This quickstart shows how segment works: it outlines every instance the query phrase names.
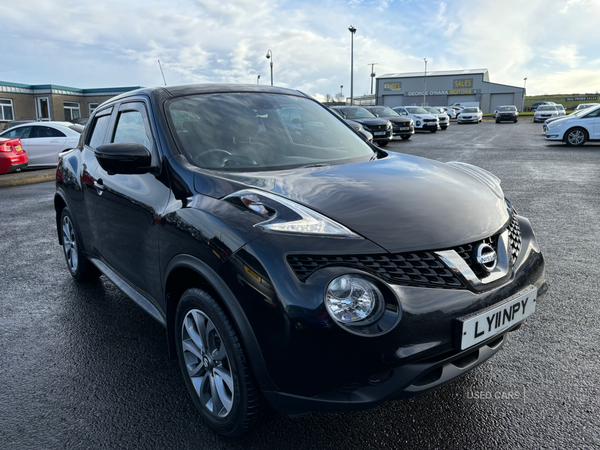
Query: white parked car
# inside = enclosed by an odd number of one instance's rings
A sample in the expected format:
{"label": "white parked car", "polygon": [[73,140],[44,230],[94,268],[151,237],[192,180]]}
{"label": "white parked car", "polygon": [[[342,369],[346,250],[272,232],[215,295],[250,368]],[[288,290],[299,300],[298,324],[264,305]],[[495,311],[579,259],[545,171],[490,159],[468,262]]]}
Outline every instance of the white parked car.
{"label": "white parked car", "polygon": [[559,113],[559,116],[564,116],[566,115],[566,111],[563,105],[561,104],[557,104],[555,105]]}
{"label": "white parked car", "polygon": [[439,121],[439,125],[442,130],[446,130],[449,127],[450,123],[450,118],[448,114],[439,110],[438,108],[432,107],[427,106],[423,108],[426,110],[430,113],[438,117]]}
{"label": "white parked car", "polygon": [[79,125],[68,122],[36,122],[18,125],[0,133],[0,137],[12,139],[13,138],[21,138],[22,146],[29,156],[29,161],[28,168],[37,167],[49,167],[56,166],[58,162],[58,154],[63,151],[76,147],[84,127]]}
{"label": "white parked car", "polygon": [[481,110],[477,107],[467,107],[462,110],[458,116],[457,123],[478,123],[482,121],[483,114]]}
{"label": "white parked car", "polygon": [[534,114],[534,122],[544,122],[546,119],[559,116],[559,112],[556,105],[542,105],[537,108]]}
{"label": "white parked car", "polygon": [[415,130],[421,130],[425,131],[436,132],[439,126],[439,121],[438,117],[430,113],[422,107],[412,106],[407,106],[405,107],[396,107],[392,109],[398,113],[398,114],[412,118],[414,122]]}
{"label": "white parked car", "polygon": [[546,140],[553,141],[562,141],[569,145],[578,146],[582,145],[589,140],[600,140],[600,105],[588,108],[581,114],[575,113],[549,123],[545,135]]}
{"label": "white parked car", "polygon": [[456,119],[457,115],[456,110],[448,106],[444,107],[445,106],[434,106],[434,108],[435,108],[442,112],[447,114],[451,119]]}
{"label": "white parked car", "polygon": [[549,124],[557,120],[563,119],[563,118],[567,117],[567,118],[575,116],[579,116],[587,112],[587,109],[579,109],[581,110],[576,110],[572,113],[565,116],[558,116],[550,118],[545,120],[543,124],[543,130],[544,134],[547,131]]}
{"label": "white parked car", "polygon": [[587,104],[579,104],[575,109],[575,111],[577,111],[595,106],[596,106],[600,105],[600,103],[589,103]]}

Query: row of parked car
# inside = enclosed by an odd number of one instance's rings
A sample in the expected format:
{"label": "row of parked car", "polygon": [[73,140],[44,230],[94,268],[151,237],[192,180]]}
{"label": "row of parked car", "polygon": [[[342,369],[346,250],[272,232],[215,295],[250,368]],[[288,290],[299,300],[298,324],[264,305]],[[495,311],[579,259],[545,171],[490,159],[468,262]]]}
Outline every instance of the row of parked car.
{"label": "row of parked car", "polygon": [[84,126],[67,122],[57,122],[32,122],[22,123],[11,127],[0,133],[0,174],[19,171],[26,167],[31,168],[55,167],[58,161],[58,154],[62,151],[73,148],[77,145]]}

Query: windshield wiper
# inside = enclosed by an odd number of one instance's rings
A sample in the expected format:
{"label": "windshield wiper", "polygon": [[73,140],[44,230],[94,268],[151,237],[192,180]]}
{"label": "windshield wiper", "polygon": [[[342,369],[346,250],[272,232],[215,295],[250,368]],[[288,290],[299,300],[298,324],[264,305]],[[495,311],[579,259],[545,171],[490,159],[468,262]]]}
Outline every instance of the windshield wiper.
{"label": "windshield wiper", "polygon": [[301,167],[304,168],[321,167],[330,166],[330,163],[313,163],[315,164],[311,164],[303,166]]}

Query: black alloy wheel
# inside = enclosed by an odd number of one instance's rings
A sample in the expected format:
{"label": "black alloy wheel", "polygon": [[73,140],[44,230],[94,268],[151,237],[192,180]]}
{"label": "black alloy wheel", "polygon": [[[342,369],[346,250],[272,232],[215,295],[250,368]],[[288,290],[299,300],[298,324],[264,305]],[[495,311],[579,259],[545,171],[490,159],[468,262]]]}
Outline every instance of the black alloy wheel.
{"label": "black alloy wheel", "polygon": [[177,307],[175,328],[177,352],[181,370],[188,390],[196,407],[209,427],[221,434],[230,437],[242,436],[258,423],[268,409],[268,405],[255,383],[247,360],[235,330],[227,315],[211,295],[197,287],[184,292]]}
{"label": "black alloy wheel", "polygon": [[61,239],[66,262],[70,273],[75,280],[85,282],[94,281],[98,279],[101,274],[99,270],[83,255],[81,241],[78,235],[71,215],[69,209],[66,207],[62,209],[60,221],[61,233]]}

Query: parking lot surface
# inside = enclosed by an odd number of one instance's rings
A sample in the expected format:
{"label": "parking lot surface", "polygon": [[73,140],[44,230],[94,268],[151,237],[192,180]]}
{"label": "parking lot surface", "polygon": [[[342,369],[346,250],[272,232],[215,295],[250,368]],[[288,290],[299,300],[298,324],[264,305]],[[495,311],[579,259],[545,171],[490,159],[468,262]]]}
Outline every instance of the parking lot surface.
{"label": "parking lot surface", "polygon": [[167,449],[301,449],[468,448],[473,449],[600,448],[600,340],[600,265],[597,260],[600,250],[600,145],[588,144],[578,149],[544,141],[540,124],[522,121],[516,124],[486,122],[476,125],[457,125],[454,121],[448,130],[435,133],[418,133],[408,141],[393,141],[385,149],[446,161],[461,161],[481,166],[500,177],[506,195],[520,213],[530,219],[545,257],[550,290],[523,328],[511,334],[503,350],[493,359],[437,391],[406,401],[388,403],[370,411],[341,414],[314,414],[295,419],[276,414],[268,419],[264,426],[241,440],[228,440],[218,436],[203,425],[187,393],[177,363],[168,359],[164,330],[104,277],[97,284],[79,285],[69,276],[57,238],[52,202],[54,186],[51,182],[0,189],[0,247],[2,256],[0,286],[0,449],[106,448]]}

